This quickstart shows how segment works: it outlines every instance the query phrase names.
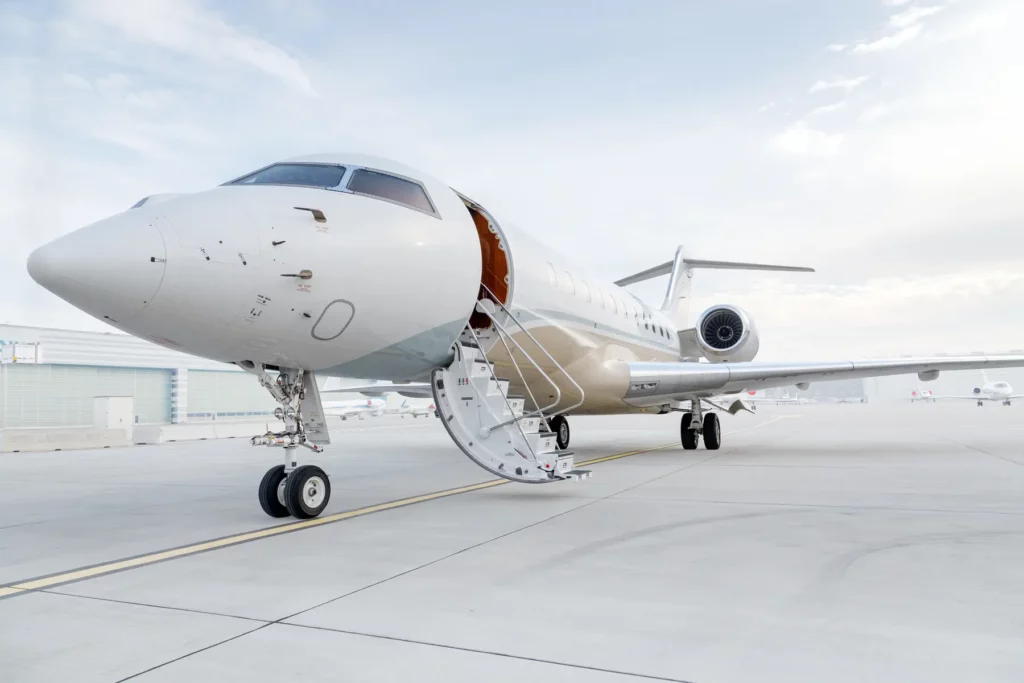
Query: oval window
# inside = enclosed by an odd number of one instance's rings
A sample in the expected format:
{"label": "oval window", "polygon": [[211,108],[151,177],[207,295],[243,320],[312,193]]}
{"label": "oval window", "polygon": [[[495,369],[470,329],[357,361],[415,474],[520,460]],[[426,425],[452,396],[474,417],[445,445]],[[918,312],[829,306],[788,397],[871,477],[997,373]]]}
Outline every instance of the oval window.
{"label": "oval window", "polygon": [[330,341],[340,336],[349,325],[354,315],[354,306],[350,301],[338,299],[328,304],[313,326],[311,334],[315,339],[323,341]]}

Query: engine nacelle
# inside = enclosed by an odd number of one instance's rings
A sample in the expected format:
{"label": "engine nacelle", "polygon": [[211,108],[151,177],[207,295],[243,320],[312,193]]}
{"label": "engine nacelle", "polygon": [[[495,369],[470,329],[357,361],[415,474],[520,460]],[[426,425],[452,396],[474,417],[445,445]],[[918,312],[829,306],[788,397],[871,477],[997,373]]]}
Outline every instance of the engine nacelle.
{"label": "engine nacelle", "polygon": [[716,305],[702,313],[696,321],[696,339],[703,351],[705,358],[712,362],[744,362],[753,360],[759,348],[759,337],[753,321],[747,313],[740,308],[728,305]]}

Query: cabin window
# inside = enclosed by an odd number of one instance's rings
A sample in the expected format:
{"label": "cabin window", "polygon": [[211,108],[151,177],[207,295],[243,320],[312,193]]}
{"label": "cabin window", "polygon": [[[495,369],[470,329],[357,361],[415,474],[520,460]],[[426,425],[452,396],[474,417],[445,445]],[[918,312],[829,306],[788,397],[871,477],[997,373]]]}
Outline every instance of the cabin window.
{"label": "cabin window", "polygon": [[227,183],[227,185],[278,185],[310,187],[324,189],[333,189],[338,187],[346,171],[345,167],[337,165],[304,163],[282,163],[275,164]]}
{"label": "cabin window", "polygon": [[430,214],[435,216],[436,212],[423,186],[417,182],[392,175],[366,169],[357,169],[352,175],[346,188],[355,194],[377,198]]}

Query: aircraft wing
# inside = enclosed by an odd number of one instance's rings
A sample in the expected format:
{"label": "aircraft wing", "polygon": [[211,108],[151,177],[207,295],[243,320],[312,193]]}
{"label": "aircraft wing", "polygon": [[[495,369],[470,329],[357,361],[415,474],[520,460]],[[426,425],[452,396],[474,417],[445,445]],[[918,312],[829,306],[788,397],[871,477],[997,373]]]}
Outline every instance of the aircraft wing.
{"label": "aircraft wing", "polygon": [[403,396],[417,398],[432,397],[431,385],[426,383],[391,384],[378,383],[369,385],[343,387],[335,390],[320,390],[321,398],[354,393],[377,397],[387,393],[397,393]]}
{"label": "aircraft wing", "polygon": [[1024,356],[980,356],[838,361],[833,362],[777,363],[742,362],[734,363],[660,362],[627,362],[629,382],[624,401],[638,407],[661,405],[667,401],[712,396],[716,394],[834,380],[873,377],[916,373],[922,381],[936,379],[940,371],[1019,367],[1024,367]]}

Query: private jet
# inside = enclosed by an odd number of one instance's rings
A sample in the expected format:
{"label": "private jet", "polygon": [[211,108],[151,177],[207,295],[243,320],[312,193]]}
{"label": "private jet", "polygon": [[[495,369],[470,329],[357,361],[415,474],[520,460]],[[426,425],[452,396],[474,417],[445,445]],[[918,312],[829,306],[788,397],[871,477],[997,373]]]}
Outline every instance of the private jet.
{"label": "private jet", "polygon": [[[587,479],[591,473],[574,466],[568,416],[678,412],[681,447],[719,449],[723,439],[718,413],[707,409],[706,399],[789,385],[805,392],[811,382],[916,373],[922,382],[935,379],[941,371],[1024,366],[1024,356],[911,358],[814,362],[755,362],[760,340],[752,315],[736,306],[718,303],[688,322],[692,277],[700,269],[813,272],[807,268],[696,259],[680,246],[673,259],[612,282],[576,266],[474,200],[434,177],[393,161],[351,154],[326,154],[275,162],[210,189],[192,193],[150,195],[118,214],[75,231],[33,251],[26,266],[36,282],[73,305],[123,331],[172,349],[236,365],[248,372],[275,398],[283,430],[253,437],[253,445],[283,448],[284,462],[268,470],[257,488],[261,508],[272,517],[315,518],[329,504],[330,477],[318,466],[298,463],[300,446],[319,453],[330,441],[316,377],[364,377],[392,383],[398,393],[431,396],[450,437],[464,454],[493,475],[517,482],[538,484]],[[664,301],[656,307],[633,296],[627,285],[668,275]]]}
{"label": "private jet", "polygon": [[403,403],[392,413],[403,417],[408,415],[414,418],[423,417],[428,417],[436,412],[433,404],[427,405],[417,405],[413,406],[408,404],[408,400],[404,400]]}
{"label": "private jet", "polygon": [[1007,381],[997,381],[991,382],[986,380],[982,386],[975,386],[972,390],[972,395],[956,396],[944,396],[943,399],[977,400],[977,406],[982,407],[987,402],[999,402],[1006,406],[1010,406],[1013,399],[1024,398],[1024,395],[1014,395],[1012,386]]}
{"label": "private jet", "polygon": [[386,410],[386,401],[378,398],[372,399],[355,399],[343,401],[325,401],[322,405],[324,415],[341,417],[342,421],[352,416],[363,420],[365,415],[378,416],[383,415]]}

